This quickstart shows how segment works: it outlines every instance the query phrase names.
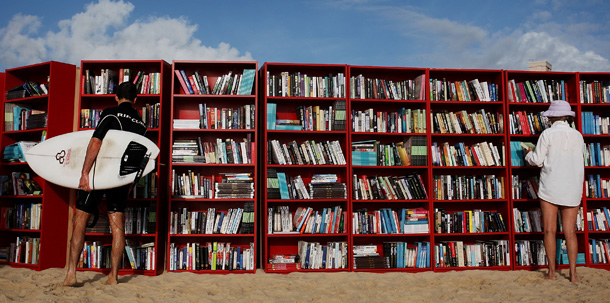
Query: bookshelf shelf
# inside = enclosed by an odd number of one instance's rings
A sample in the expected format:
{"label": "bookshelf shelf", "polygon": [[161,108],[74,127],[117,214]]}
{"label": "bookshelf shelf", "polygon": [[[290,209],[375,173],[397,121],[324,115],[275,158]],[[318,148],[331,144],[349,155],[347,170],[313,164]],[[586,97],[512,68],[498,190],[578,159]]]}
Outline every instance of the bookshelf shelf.
{"label": "bookshelf shelf", "polygon": [[[138,110],[147,127],[146,137],[160,146],[160,153],[157,159],[157,170],[141,179],[141,181],[130,194],[124,214],[126,226],[125,238],[129,245],[134,247],[134,254],[141,254],[140,264],[134,264],[138,269],[133,269],[125,252],[119,271],[119,275],[143,275],[152,276],[161,274],[163,270],[165,251],[165,222],[167,191],[165,186],[158,186],[167,183],[167,168],[164,164],[168,161],[168,150],[162,147],[168,145],[169,135],[165,124],[169,122],[169,101],[171,64],[161,60],[82,60],[79,78],[80,85],[78,130],[94,129],[99,119],[99,115],[104,108],[116,106],[115,94],[112,88],[127,80],[135,84],[139,94],[133,108]],[[111,267],[103,261],[108,257],[112,239],[105,211],[100,211],[100,220],[93,229],[87,229],[85,236],[85,245],[100,245],[95,248],[102,250],[102,257],[98,266]],[[108,272],[111,268],[89,268],[95,266],[84,264],[77,270],[82,271]],[[146,229],[147,233],[130,232],[129,225],[136,231],[138,221],[142,229]]]}
{"label": "bookshelf shelf", "polygon": [[[0,131],[1,136],[0,140],[2,149],[6,155],[5,147],[20,141],[40,141],[44,131],[47,138],[73,131],[72,118],[74,109],[76,66],[53,61],[36,64],[10,69],[0,75],[0,87],[2,106],[5,120]],[[38,228],[31,229],[2,226],[0,232],[0,246],[8,257],[3,263],[15,267],[21,267],[39,270],[55,267],[64,267],[66,258],[69,195],[69,190],[52,184],[35,175],[26,163],[10,163],[4,160],[0,165],[0,175],[10,178],[13,173],[28,173],[30,178],[38,183],[42,190],[42,195],[7,194],[0,195],[0,202],[4,224],[39,224]],[[15,120],[14,109],[19,106],[31,110],[36,110],[46,115],[46,123],[42,128],[40,124],[29,123],[34,120],[27,117],[21,125]],[[28,81],[34,81],[39,93],[29,91],[30,97],[13,95],[9,98],[5,93],[10,89],[23,85]],[[11,211],[15,218],[21,218],[16,222],[8,223],[9,218],[5,216]],[[33,216],[36,205],[40,205],[39,215]],[[40,84],[48,88],[47,94],[42,90]],[[20,249],[19,256],[15,256],[16,246]],[[18,209],[25,209],[28,214]],[[16,257],[20,262],[14,262]]]}
{"label": "bookshelf shelf", "polygon": [[[256,198],[258,166],[256,145],[257,141],[258,66],[258,62],[188,61],[174,61],[172,68],[172,96],[170,136],[172,155],[170,167],[170,193],[168,219],[167,270],[173,272],[190,272],[203,274],[254,273],[257,265],[257,202]],[[183,161],[177,159],[186,153],[199,158]],[[232,232],[223,229],[227,221],[234,227]],[[246,181],[232,180],[231,174],[242,176]],[[178,124],[181,120],[187,123],[184,127]],[[190,258],[194,263],[181,261]]]}

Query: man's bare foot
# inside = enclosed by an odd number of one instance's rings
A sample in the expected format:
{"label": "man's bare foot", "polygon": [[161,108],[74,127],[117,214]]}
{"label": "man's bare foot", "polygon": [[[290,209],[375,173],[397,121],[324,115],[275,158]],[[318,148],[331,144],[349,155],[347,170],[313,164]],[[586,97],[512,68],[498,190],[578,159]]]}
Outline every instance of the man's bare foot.
{"label": "man's bare foot", "polygon": [[577,275],[571,275],[570,278],[571,283],[575,283],[573,284],[579,283],[580,280],[579,279]]}
{"label": "man's bare foot", "polygon": [[67,287],[71,287],[76,285],[77,281],[75,275],[72,275],[68,274],[65,279],[63,283],[63,286]]}
{"label": "man's bare foot", "polygon": [[555,277],[555,273],[548,273],[544,275],[544,278],[548,280],[553,280],[557,279]]}
{"label": "man's bare foot", "polygon": [[117,278],[110,278],[110,277],[103,283],[106,285],[114,285],[118,284],[118,283],[116,279]]}

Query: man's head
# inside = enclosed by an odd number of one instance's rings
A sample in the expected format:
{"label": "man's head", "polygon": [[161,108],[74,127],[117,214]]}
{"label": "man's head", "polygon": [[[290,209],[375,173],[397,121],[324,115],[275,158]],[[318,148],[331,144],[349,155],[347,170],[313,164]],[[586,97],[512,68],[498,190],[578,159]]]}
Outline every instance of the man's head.
{"label": "man's head", "polygon": [[137,96],[137,91],[136,87],[133,83],[129,82],[124,82],[119,85],[117,89],[116,94],[117,101],[123,100],[127,100],[133,103],[136,100]]}

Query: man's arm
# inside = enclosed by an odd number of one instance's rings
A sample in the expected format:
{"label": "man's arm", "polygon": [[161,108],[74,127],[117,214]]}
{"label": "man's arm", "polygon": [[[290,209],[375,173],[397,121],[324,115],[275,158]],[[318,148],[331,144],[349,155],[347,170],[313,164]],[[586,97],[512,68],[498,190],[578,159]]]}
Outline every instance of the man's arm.
{"label": "man's arm", "polygon": [[95,137],[92,137],[88,145],[82,170],[81,177],[79,183],[79,188],[85,191],[91,191],[91,188],[89,186],[89,174],[97,156],[103,141]]}

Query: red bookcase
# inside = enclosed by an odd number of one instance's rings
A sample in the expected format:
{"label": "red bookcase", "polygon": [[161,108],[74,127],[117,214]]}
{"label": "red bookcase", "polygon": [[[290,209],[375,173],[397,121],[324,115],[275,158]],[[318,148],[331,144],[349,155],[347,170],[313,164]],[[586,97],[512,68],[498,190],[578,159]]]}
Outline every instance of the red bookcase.
{"label": "red bookcase", "polygon": [[[530,193],[536,191],[540,169],[523,163],[522,147],[518,146],[520,142],[529,142],[536,144],[540,134],[546,127],[550,127],[539,114],[547,109],[551,100],[562,99],[568,101],[576,113],[575,126],[580,125],[578,101],[578,81],[576,73],[558,72],[512,71],[505,71],[506,103],[506,108],[509,118],[507,122],[509,153],[511,159],[519,158],[521,162],[509,162],[509,176],[511,180],[511,193],[513,240],[515,249],[513,256],[514,269],[537,269],[546,267],[543,239],[542,225],[537,224],[541,222],[540,207],[537,197]],[[586,241],[584,225],[585,221],[579,218],[577,234],[579,246],[579,253],[585,254]],[[561,261],[556,263],[558,268],[567,268]],[[561,231],[557,238],[562,241]]]}
{"label": "red bookcase", "polygon": [[349,66],[349,121],[350,187],[349,200],[352,224],[350,235],[352,245],[351,250],[352,255],[350,269],[354,271],[422,271],[431,270],[429,259],[432,252],[431,223],[431,204],[428,196],[430,173],[426,148],[429,141],[429,107],[426,98],[427,70],[422,68],[374,67],[368,66]]}
{"label": "red bookcase", "polygon": [[[164,264],[167,203],[167,174],[168,153],[169,131],[169,109],[171,65],[161,60],[124,61],[82,60],[80,69],[79,120],[78,130],[94,129],[99,121],[99,114],[104,108],[116,106],[114,87],[127,80],[135,83],[138,89],[138,97],[134,106],[140,113],[148,128],[146,137],[159,145],[160,153],[157,159],[157,170],[143,177],[131,193],[125,212],[126,241],[137,257],[133,268],[125,252],[119,275],[129,274],[157,275],[163,272]],[[85,240],[85,248],[92,251],[102,250],[98,262],[80,263],[78,270],[108,272],[110,265],[109,261],[112,235],[110,231],[108,219],[105,211],[101,211],[98,223],[91,229],[87,229]]]}
{"label": "red bookcase", "polygon": [[[19,256],[0,262],[12,266],[29,268],[37,270],[65,266],[66,256],[69,197],[69,190],[52,184],[35,175],[26,163],[20,161],[9,163],[4,160],[0,166],[1,175],[10,178],[14,174],[25,173],[40,186],[41,194],[12,193],[12,186],[0,196],[0,204],[2,211],[2,224],[0,228],[0,247],[12,256],[18,248],[11,251],[11,243],[17,243],[19,248]],[[26,118],[27,122],[17,126],[6,115],[2,128],[1,146],[3,150],[10,145],[22,141],[32,141],[39,142],[44,135],[48,138],[72,131],[73,123],[76,72],[74,65],[51,61],[43,63],[20,67],[6,70],[5,76],[2,82],[7,91],[22,85],[28,81],[44,85],[48,92],[43,91],[39,85],[34,85],[40,91],[29,94],[14,95],[5,99],[4,88],[2,110],[12,118],[15,106],[27,109],[30,114],[39,114],[46,113],[46,124],[32,123],[32,119]]]}
{"label": "red bookcase", "polygon": [[172,71],[172,96],[170,136],[172,147],[169,182],[170,190],[168,221],[167,269],[174,272],[217,273],[254,273],[256,268],[257,215],[257,132],[257,62],[183,61],[174,61]]}
{"label": "red bookcase", "polygon": [[[578,80],[577,95],[572,101],[579,103],[576,108],[578,124],[578,129],[582,132],[589,157],[585,162],[585,178],[588,183],[585,187],[584,202],[585,247],[587,265],[591,267],[610,269],[608,258],[609,251],[608,242],[610,238],[608,226],[610,220],[607,186],[602,186],[610,177],[607,169],[610,165],[608,149],[610,144],[610,135],[607,129],[608,111],[610,103],[608,96],[608,87],[610,79],[610,73],[577,73]],[[599,128],[592,126],[600,124]],[[584,244],[579,240],[579,245]]]}
{"label": "red bookcase", "polygon": [[430,118],[429,129],[430,139],[428,144],[430,152],[428,165],[429,169],[431,212],[433,219],[433,239],[434,251],[432,263],[435,271],[471,269],[511,270],[511,246],[510,207],[508,192],[508,167],[506,163],[506,121],[503,72],[498,70],[463,70],[429,69],[428,95]]}
{"label": "red bookcase", "polygon": [[351,207],[348,201],[350,178],[348,173],[349,149],[348,127],[345,113],[349,113],[346,65],[265,63],[260,70],[261,84],[261,126],[259,150],[261,155],[260,164],[261,187],[268,189],[260,192],[261,209],[263,258],[261,265],[265,271],[283,273],[294,271],[350,271],[349,250],[351,245],[349,236]]}

